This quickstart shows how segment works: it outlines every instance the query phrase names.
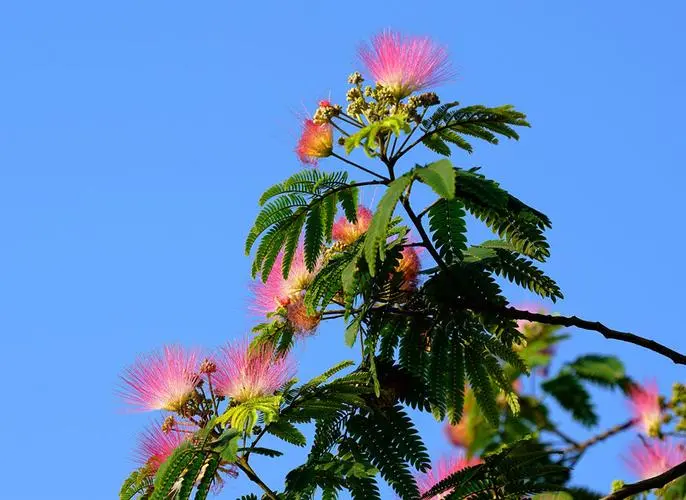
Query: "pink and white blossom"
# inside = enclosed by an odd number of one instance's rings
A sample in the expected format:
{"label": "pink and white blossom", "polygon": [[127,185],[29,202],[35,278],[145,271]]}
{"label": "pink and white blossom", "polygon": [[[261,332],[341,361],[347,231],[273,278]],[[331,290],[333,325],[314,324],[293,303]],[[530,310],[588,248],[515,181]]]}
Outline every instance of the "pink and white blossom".
{"label": "pink and white blossom", "polygon": [[309,272],[304,261],[304,250],[302,244],[297,247],[292,261],[288,278],[283,278],[282,269],[283,254],[279,254],[265,282],[258,280],[252,283],[253,300],[252,309],[261,314],[271,313],[282,307],[286,307],[291,301],[298,299],[310,283],[313,277],[313,273]]}
{"label": "pink and white blossom", "polygon": [[671,468],[686,460],[686,453],[682,446],[670,440],[651,440],[644,442],[636,443],[630,448],[629,457],[624,459],[628,466],[636,475],[641,480],[650,478],[661,474]]}
{"label": "pink and white blossom", "polygon": [[303,121],[301,134],[295,150],[298,157],[302,163],[313,165],[317,165],[318,159],[330,156],[332,152],[333,144],[333,130],[331,125],[327,123],[319,124],[310,119],[306,119]]}
{"label": "pink and white blossom", "polygon": [[332,236],[335,241],[348,245],[354,242],[363,234],[367,231],[372,220],[373,214],[369,209],[363,206],[359,206],[357,210],[357,220],[353,223],[348,220],[347,217],[343,216],[337,219],[332,228]]}
{"label": "pink and white blossom", "polygon": [[162,424],[159,422],[154,422],[140,435],[137,448],[135,452],[136,459],[142,465],[146,465],[151,473],[155,473],[159,468],[180,445],[187,440],[190,434],[172,429],[167,432],[162,430]]}
{"label": "pink and white blossom", "polygon": [[[434,487],[438,483],[452,474],[465,468],[477,465],[483,462],[478,458],[468,458],[458,455],[448,459],[444,458],[439,460],[429,471],[415,478],[420,494],[423,495]],[[450,494],[451,490],[449,490],[427,498],[427,500],[439,500],[445,498]]]}
{"label": "pink and white blossom", "polygon": [[659,390],[656,383],[653,381],[642,385],[633,385],[629,391],[629,404],[636,423],[640,425],[645,433],[650,436],[655,436],[659,430],[662,419],[662,415],[659,396]]}
{"label": "pink and white blossom", "polygon": [[213,376],[213,384],[218,395],[232,398],[235,402],[243,402],[253,398],[272,395],[295,375],[295,365],[289,356],[275,356],[272,348],[268,345],[251,346],[247,340],[233,342],[223,346],[215,360],[217,369]]}
{"label": "pink and white blossom", "polygon": [[193,392],[200,380],[198,373],[198,363],[199,353],[194,350],[187,350],[179,346],[171,345],[165,347],[161,350],[140,358],[122,374],[122,387],[120,392],[123,399],[135,408],[142,411],[161,410],[177,411],[181,409]]}
{"label": "pink and white blossom", "polygon": [[359,51],[359,57],[377,83],[387,88],[398,98],[404,98],[412,93],[441,83],[449,79],[452,75],[448,60],[448,54],[445,48],[437,45],[428,37],[405,36],[399,33],[388,30],[373,37],[371,44],[362,46]]}

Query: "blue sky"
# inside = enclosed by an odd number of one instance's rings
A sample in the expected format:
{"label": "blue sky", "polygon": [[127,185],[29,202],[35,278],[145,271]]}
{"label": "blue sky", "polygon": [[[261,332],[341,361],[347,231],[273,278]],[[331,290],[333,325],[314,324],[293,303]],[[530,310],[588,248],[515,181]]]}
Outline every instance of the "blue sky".
{"label": "blue sky", "polygon": [[[0,369],[7,391],[0,416],[5,451],[2,455],[3,497],[21,499],[111,499],[132,466],[130,449],[149,415],[126,415],[115,395],[118,373],[137,356],[168,341],[210,347],[246,333],[254,320],[246,313],[249,260],[243,254],[243,240],[257,210],[256,200],[261,190],[301,168],[293,154],[298,117],[323,97],[342,100],[347,74],[356,69],[355,48],[360,41],[386,27],[432,36],[449,47],[460,77],[439,90],[444,99],[493,105],[511,103],[527,113],[533,125],[519,141],[481,147],[471,156],[454,156],[460,166],[480,165],[512,192],[552,217],[552,257],[546,267],[568,297],[553,310],[601,320],[686,351],[681,315],[686,272],[679,262],[683,251],[683,125],[686,72],[681,62],[686,39],[682,24],[686,10],[682,2],[667,1],[649,6],[644,2],[372,2],[357,4],[309,2],[105,2],[31,0],[5,3],[0,10],[0,232],[0,321],[5,357]],[[575,332],[555,363],[589,351],[621,355],[636,379],[656,377],[664,390],[684,373],[662,357],[585,332]],[[576,482],[606,490],[613,477],[631,478],[620,459],[631,437],[626,434],[590,451],[575,472]],[[298,350],[303,379],[357,353],[344,347],[341,328],[327,327]],[[598,394],[602,428],[627,419],[621,396]],[[437,424],[421,418],[427,440],[436,456],[450,451]],[[277,486],[282,473],[303,456],[297,453],[265,471],[266,481]],[[229,499],[249,491],[243,481],[228,484],[223,495]],[[531,299],[527,293],[511,290],[513,303]],[[569,433],[582,437],[586,432],[573,426]]]}

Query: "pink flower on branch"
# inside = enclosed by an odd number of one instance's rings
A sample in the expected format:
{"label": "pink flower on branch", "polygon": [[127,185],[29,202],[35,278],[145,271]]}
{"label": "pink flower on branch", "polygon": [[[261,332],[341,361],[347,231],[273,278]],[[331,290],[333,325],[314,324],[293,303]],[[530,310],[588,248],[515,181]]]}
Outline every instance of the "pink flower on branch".
{"label": "pink flower on branch", "polygon": [[188,400],[200,380],[198,373],[198,352],[193,350],[189,351],[179,346],[164,346],[161,352],[156,352],[140,358],[137,362],[127,369],[122,376],[123,387],[120,391],[123,399],[134,407],[143,411],[158,410],[179,411]]}
{"label": "pink flower on branch", "polygon": [[147,465],[149,471],[153,473],[157,471],[161,465],[169,458],[176,448],[186,441],[191,434],[172,429],[165,432],[160,422],[155,422],[140,435],[138,446],[135,453],[137,460],[143,465]]}
{"label": "pink flower on branch", "polygon": [[414,247],[404,247],[401,253],[401,258],[395,270],[401,274],[402,274],[402,283],[400,287],[404,292],[413,291],[417,286],[418,279],[420,268],[420,261],[418,253]]}
{"label": "pink flower on branch", "polygon": [[251,346],[247,340],[230,343],[221,348],[221,352],[215,361],[218,366],[213,378],[216,391],[221,396],[230,397],[237,402],[243,402],[253,398],[272,395],[295,375],[295,366],[292,360],[287,356],[276,357],[272,348],[268,345]]}
{"label": "pink flower on branch", "polygon": [[642,386],[638,385],[633,385],[629,391],[629,404],[637,424],[640,424],[644,432],[649,436],[653,437],[657,435],[662,421],[662,416],[659,395],[659,390],[656,383],[653,381]]}
{"label": "pink flower on branch", "polygon": [[315,166],[320,158],[328,157],[332,154],[333,146],[333,130],[331,125],[327,123],[319,124],[310,119],[304,119],[301,134],[295,150],[298,157],[302,163]]}
{"label": "pink flower on branch", "polygon": [[[423,495],[444,479],[453,474],[465,468],[481,464],[481,460],[477,458],[467,458],[459,455],[448,459],[440,459],[438,463],[433,465],[429,471],[417,477],[416,481],[420,494]],[[446,491],[439,494],[431,496],[426,500],[439,500],[447,497],[452,491]]]}
{"label": "pink flower on branch", "polygon": [[630,449],[630,456],[624,459],[630,469],[635,473],[638,478],[642,480],[657,476],[686,460],[686,453],[682,447],[669,440],[652,440],[635,444]]}
{"label": "pink flower on branch", "polygon": [[282,270],[283,254],[279,254],[265,282],[258,280],[253,283],[252,288],[254,297],[253,308],[257,313],[266,314],[274,312],[281,307],[287,307],[292,301],[297,300],[312,280],[313,274],[308,271],[304,259],[304,251],[303,246],[299,245],[295,252],[287,279],[283,277]]}
{"label": "pink flower on branch", "polygon": [[377,83],[389,89],[400,100],[414,92],[442,83],[453,75],[448,62],[448,55],[445,48],[437,45],[428,37],[414,37],[404,36],[396,32],[384,31],[372,39],[371,45],[363,45],[358,52],[360,58]]}
{"label": "pink flower on branch", "polygon": [[372,220],[373,214],[367,207],[359,206],[357,210],[357,219],[355,223],[350,222],[345,216],[338,218],[332,227],[332,236],[335,241],[348,245],[354,242],[363,234],[367,231]]}

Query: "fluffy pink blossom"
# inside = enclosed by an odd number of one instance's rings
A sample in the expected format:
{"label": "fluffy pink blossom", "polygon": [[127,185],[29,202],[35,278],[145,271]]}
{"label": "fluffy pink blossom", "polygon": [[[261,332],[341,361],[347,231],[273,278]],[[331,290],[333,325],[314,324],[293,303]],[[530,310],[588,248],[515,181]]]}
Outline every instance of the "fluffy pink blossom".
{"label": "fluffy pink blossom", "polygon": [[302,245],[298,245],[291,266],[288,278],[284,279],[282,272],[282,253],[278,256],[268,277],[264,283],[260,280],[253,282],[252,288],[254,299],[252,309],[261,314],[267,314],[275,311],[281,307],[286,307],[291,301],[296,300],[307,287],[311,281],[313,274],[308,271],[304,259],[304,251]]}
{"label": "fluffy pink blossom", "polygon": [[294,376],[296,366],[288,356],[275,357],[272,347],[264,344],[252,348],[246,339],[228,344],[222,348],[220,353],[216,360],[217,368],[213,378],[217,393],[222,396],[231,397],[234,401],[243,402],[252,398],[271,395],[275,392]]}
{"label": "fluffy pink blossom", "polygon": [[363,45],[359,51],[360,58],[377,83],[391,90],[396,97],[403,98],[414,92],[439,84],[449,79],[452,75],[448,61],[448,55],[445,48],[437,45],[428,37],[418,37],[404,36],[396,32],[384,31],[372,39],[371,45]]}
{"label": "fluffy pink blossom", "polygon": [[159,468],[173,452],[179,446],[191,435],[171,429],[167,432],[162,431],[162,424],[159,422],[155,422],[140,435],[138,445],[135,454],[138,461],[143,465],[147,465],[151,473],[156,472]]}
{"label": "fluffy pink blossom", "polygon": [[656,435],[661,423],[662,419],[659,397],[659,391],[656,382],[652,381],[642,386],[634,385],[629,389],[629,404],[636,422],[641,425],[645,433],[650,436]]}
{"label": "fluffy pink blossom", "polygon": [[[429,471],[417,477],[416,481],[420,494],[423,495],[441,481],[452,474],[465,468],[477,465],[483,462],[477,458],[468,458],[461,456],[455,456],[449,459],[442,458],[438,463],[433,465]],[[439,500],[448,496],[451,491],[447,491],[428,498],[432,500]]]}
{"label": "fluffy pink blossom", "polygon": [[317,328],[321,320],[321,316],[318,314],[309,314],[306,306],[304,303],[304,294],[289,303],[286,307],[286,318],[297,334],[304,335],[311,333]]}
{"label": "fluffy pink blossom", "polygon": [[630,449],[629,457],[624,459],[628,466],[636,475],[640,479],[647,479],[658,475],[686,460],[686,453],[682,447],[669,440],[652,440],[645,443],[635,443]]}
{"label": "fluffy pink blossom", "polygon": [[333,146],[333,132],[332,127],[329,123],[318,124],[310,119],[305,119],[303,122],[301,135],[296,147],[296,153],[301,162],[312,165],[316,165],[319,158],[327,157],[331,155]]}
{"label": "fluffy pink blossom", "polygon": [[186,350],[178,345],[165,346],[162,350],[140,358],[122,374],[122,385],[121,394],[124,400],[136,408],[143,411],[160,410],[179,411],[185,404],[200,380],[197,370],[199,353],[194,350]]}
{"label": "fluffy pink blossom", "polygon": [[357,219],[355,223],[351,223],[345,216],[340,217],[333,225],[332,234],[333,239],[346,245],[354,242],[363,234],[367,231],[372,220],[373,214],[367,207],[359,206],[357,210]]}
{"label": "fluffy pink blossom", "polygon": [[411,291],[415,289],[417,285],[420,268],[420,262],[418,253],[414,247],[405,247],[402,251],[400,260],[396,268],[396,271],[402,274],[403,281],[400,288],[405,291]]}

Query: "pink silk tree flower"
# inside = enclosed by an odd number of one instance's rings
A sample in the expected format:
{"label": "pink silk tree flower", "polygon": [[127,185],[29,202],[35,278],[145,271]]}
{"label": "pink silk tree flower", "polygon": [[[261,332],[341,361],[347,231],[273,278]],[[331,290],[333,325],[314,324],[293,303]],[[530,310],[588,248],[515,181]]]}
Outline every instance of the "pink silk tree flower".
{"label": "pink silk tree flower", "polygon": [[151,473],[155,473],[164,462],[169,458],[176,448],[186,441],[191,434],[171,429],[166,432],[162,430],[162,423],[155,422],[140,435],[138,446],[135,453],[137,459],[142,465],[146,465]]}
{"label": "pink silk tree flower", "polygon": [[140,358],[122,374],[122,383],[121,395],[123,399],[137,409],[144,411],[160,410],[179,411],[189,399],[200,380],[198,373],[198,362],[199,352],[192,350],[187,350],[179,346],[172,345],[163,347],[162,352],[156,352]]}
{"label": "pink silk tree flower", "polygon": [[318,314],[309,314],[306,306],[304,302],[304,297],[302,294],[300,297],[290,302],[286,307],[286,318],[295,331],[295,333],[303,336],[312,333],[317,327],[321,320],[321,316]]}
{"label": "pink silk tree flower", "polygon": [[662,420],[662,415],[659,397],[659,390],[656,383],[653,381],[642,386],[634,385],[629,389],[629,405],[632,411],[636,423],[641,425],[645,433],[649,436],[654,437],[658,434]]}
{"label": "pink silk tree flower", "polygon": [[333,150],[333,130],[331,125],[327,123],[319,124],[310,119],[304,119],[301,134],[295,150],[298,157],[302,163],[314,166],[317,164],[319,158],[327,157],[331,155]]}
{"label": "pink silk tree flower", "polygon": [[359,57],[377,83],[387,88],[399,99],[406,97],[415,92],[441,83],[451,78],[452,72],[449,65],[447,52],[445,48],[437,45],[428,37],[416,37],[404,36],[396,32],[384,31],[372,39],[371,45],[364,44],[359,51]]}
{"label": "pink silk tree flower", "polygon": [[403,281],[400,288],[404,291],[413,291],[417,285],[420,268],[420,262],[418,253],[414,247],[404,247],[401,253],[401,258],[396,268],[396,271],[402,274]]}
{"label": "pink silk tree flower", "polygon": [[272,348],[268,345],[251,346],[246,339],[228,344],[221,348],[216,360],[217,370],[214,375],[214,383],[216,391],[219,395],[232,398],[234,402],[244,402],[253,398],[272,395],[294,376],[295,366],[292,360],[287,356],[276,357]]}
{"label": "pink silk tree flower", "polygon": [[658,440],[651,440],[645,443],[635,443],[630,449],[630,456],[624,460],[629,467],[636,475],[640,480],[651,478],[659,475],[682,462],[686,459],[686,453],[681,445],[677,445],[673,441],[667,440],[662,441]]}
{"label": "pink silk tree flower", "polygon": [[348,245],[354,242],[363,234],[367,231],[372,220],[373,214],[367,207],[359,206],[357,210],[357,219],[355,223],[350,222],[345,216],[338,218],[334,224],[332,230],[332,236],[335,241]]}
{"label": "pink silk tree flower", "polygon": [[256,280],[251,286],[254,298],[252,309],[261,314],[271,313],[282,307],[286,307],[291,301],[296,300],[307,287],[311,281],[313,274],[308,271],[304,259],[304,250],[301,243],[296,250],[291,266],[288,278],[283,279],[282,268],[283,254],[279,254],[266,281]]}
{"label": "pink silk tree flower", "polygon": [[[477,458],[467,458],[459,455],[448,459],[443,458],[433,465],[429,471],[415,478],[420,494],[423,495],[441,481],[452,474],[465,468],[477,465],[483,462]],[[427,500],[439,500],[447,497],[452,492],[449,490],[427,498]]]}

